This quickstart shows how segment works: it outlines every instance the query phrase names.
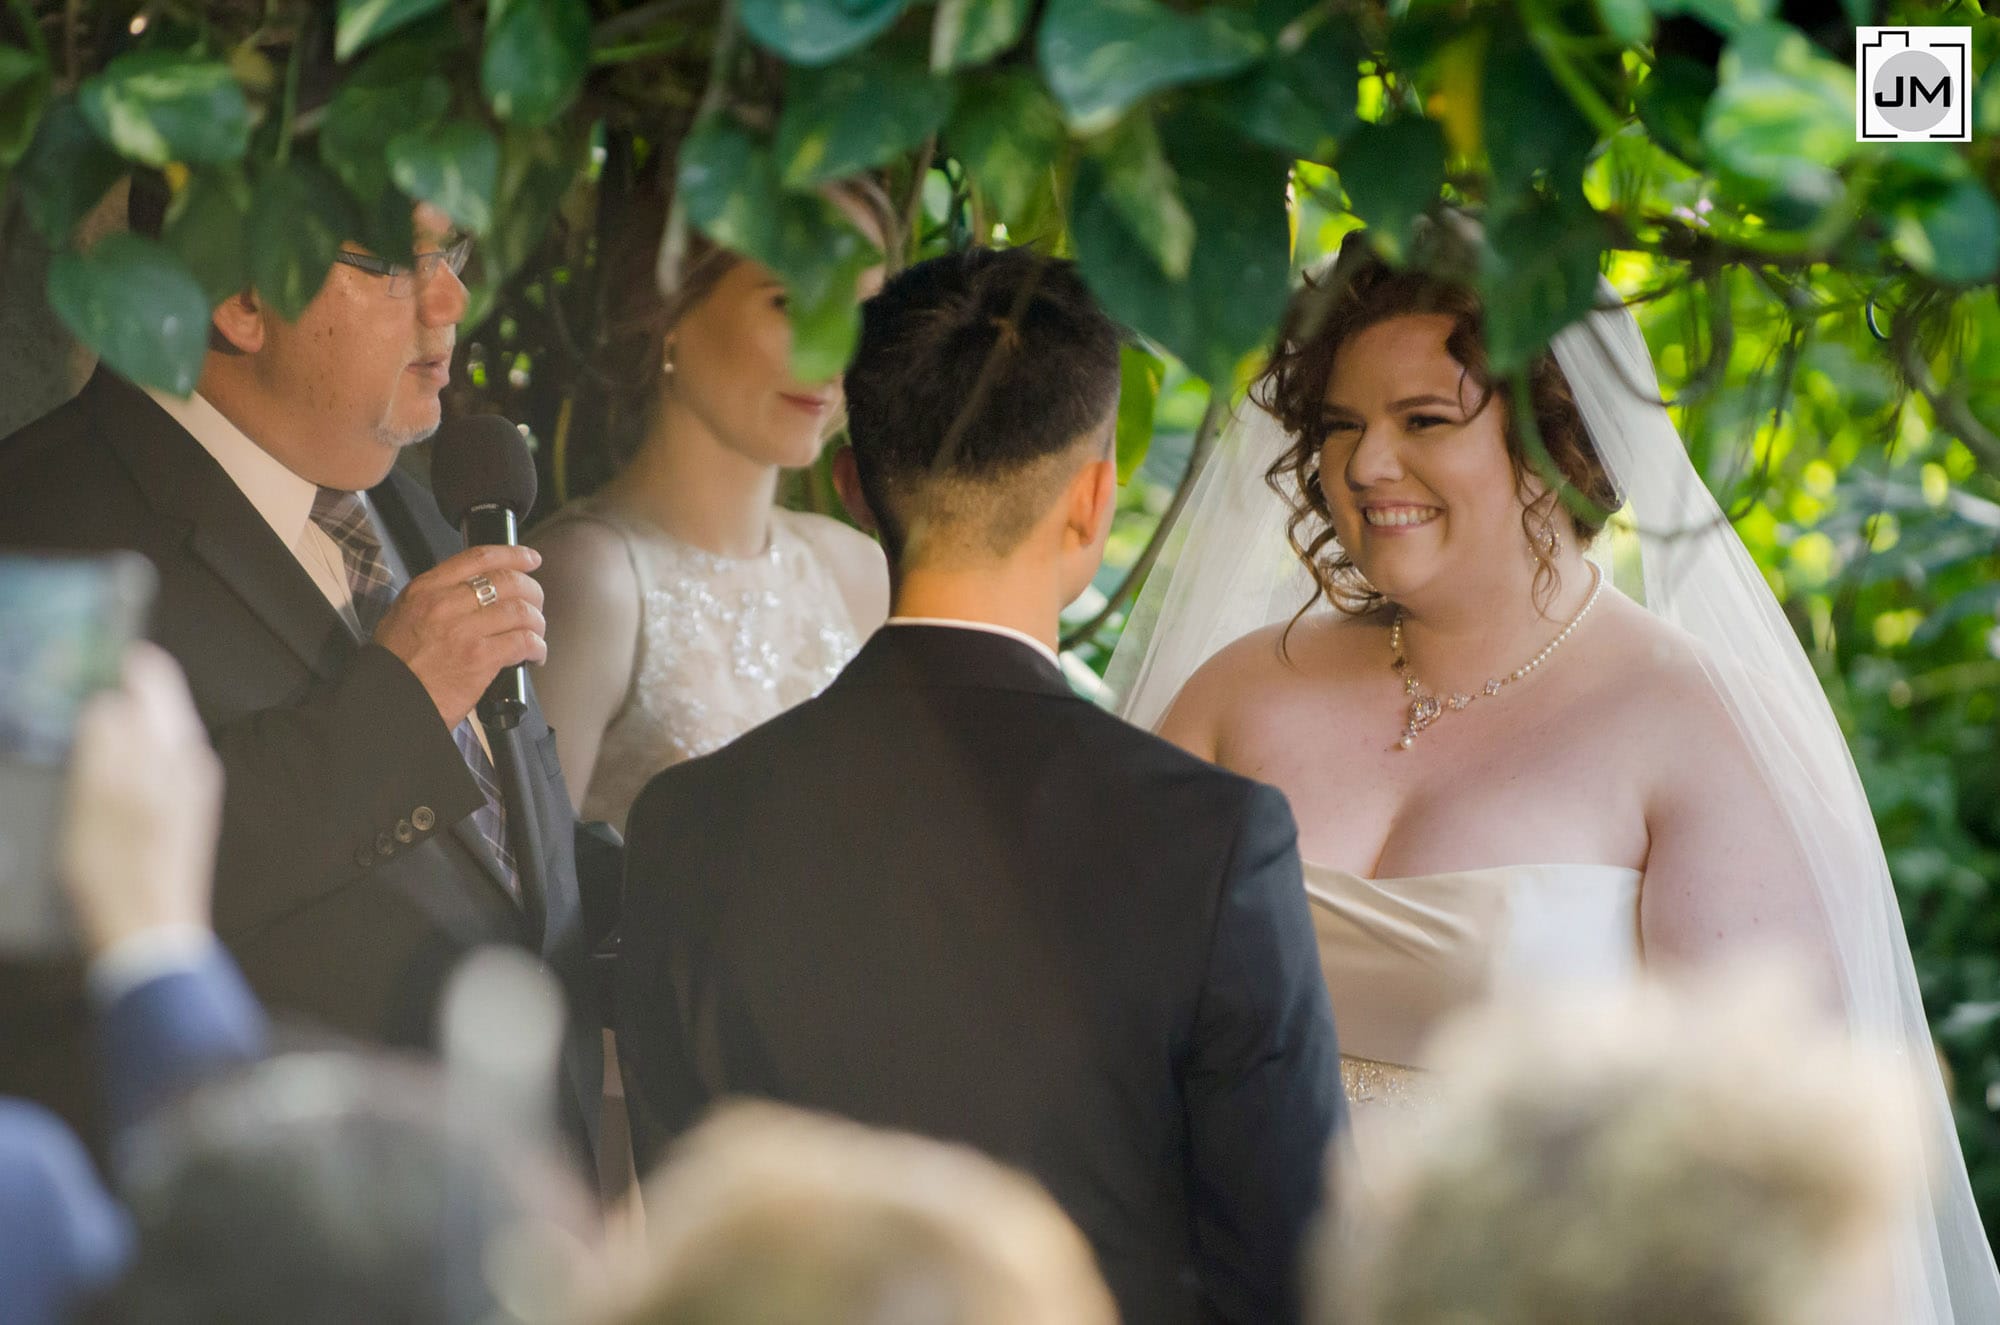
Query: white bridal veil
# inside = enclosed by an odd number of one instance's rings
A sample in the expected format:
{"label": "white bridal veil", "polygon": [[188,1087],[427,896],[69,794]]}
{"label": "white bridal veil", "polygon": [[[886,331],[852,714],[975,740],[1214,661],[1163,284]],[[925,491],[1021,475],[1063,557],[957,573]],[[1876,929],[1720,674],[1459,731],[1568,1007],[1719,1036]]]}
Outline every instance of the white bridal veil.
{"label": "white bridal veil", "polygon": [[[2000,1282],[1970,1189],[1882,847],[1852,758],[1828,701],[1793,630],[1739,538],[1698,475],[1664,406],[1643,335],[1614,288],[1600,280],[1598,310],[1557,334],[1552,345],[1595,449],[1628,502],[1626,517],[1637,526],[1644,606],[1699,640],[1708,676],[1760,766],[1810,872],[1825,914],[1851,1028],[1899,1055],[1918,1084],[1932,1162],[1928,1204],[1909,1221],[1895,1251],[1896,1325],[1983,1325],[2000,1321]],[[1187,677],[1216,650],[1251,630],[1290,617],[1313,591],[1285,536],[1287,505],[1265,484],[1264,473],[1291,441],[1273,416],[1246,400],[1220,440],[1129,619],[1106,676],[1123,716],[1154,728]]]}

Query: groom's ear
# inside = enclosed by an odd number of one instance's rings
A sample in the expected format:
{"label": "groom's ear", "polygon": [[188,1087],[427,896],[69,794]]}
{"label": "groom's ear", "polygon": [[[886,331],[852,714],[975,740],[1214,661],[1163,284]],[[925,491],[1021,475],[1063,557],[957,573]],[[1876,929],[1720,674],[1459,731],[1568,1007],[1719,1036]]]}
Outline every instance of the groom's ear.
{"label": "groom's ear", "polygon": [[878,533],[877,522],[869,506],[859,476],[858,465],[852,446],[843,444],[832,457],[831,472],[833,484],[847,514],[857,527],[870,534]]}
{"label": "groom's ear", "polygon": [[1065,542],[1070,547],[1088,547],[1103,541],[1115,511],[1117,492],[1117,475],[1115,461],[1106,458],[1089,461],[1073,478],[1068,489]]}

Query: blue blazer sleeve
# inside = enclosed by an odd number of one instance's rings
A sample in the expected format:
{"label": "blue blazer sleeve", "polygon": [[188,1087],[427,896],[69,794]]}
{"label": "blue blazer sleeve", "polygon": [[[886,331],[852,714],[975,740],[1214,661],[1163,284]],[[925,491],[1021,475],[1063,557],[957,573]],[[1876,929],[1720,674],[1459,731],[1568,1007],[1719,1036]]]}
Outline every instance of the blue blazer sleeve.
{"label": "blue blazer sleeve", "polygon": [[262,1012],[233,962],[217,943],[196,965],[155,978],[126,992],[98,1014],[96,1031],[107,1117],[114,1134],[134,1124],[164,1100],[204,1079],[263,1056],[267,1026]]}
{"label": "blue blazer sleeve", "polygon": [[0,1316],[11,1325],[53,1325],[67,1319],[84,1294],[110,1285],[129,1260],[132,1235],[125,1213],[104,1189],[77,1136],[52,1114],[23,1100],[0,1098]]}
{"label": "blue blazer sleeve", "polygon": [[1280,792],[1259,786],[1246,804],[1221,892],[1184,1090],[1191,1148],[1191,1190],[1197,1270],[1210,1310],[1224,1322],[1287,1325],[1300,1319],[1299,1257],[1304,1238],[1324,1199],[1327,1147],[1344,1117],[1333,1018],[1319,962],[1289,807]]}

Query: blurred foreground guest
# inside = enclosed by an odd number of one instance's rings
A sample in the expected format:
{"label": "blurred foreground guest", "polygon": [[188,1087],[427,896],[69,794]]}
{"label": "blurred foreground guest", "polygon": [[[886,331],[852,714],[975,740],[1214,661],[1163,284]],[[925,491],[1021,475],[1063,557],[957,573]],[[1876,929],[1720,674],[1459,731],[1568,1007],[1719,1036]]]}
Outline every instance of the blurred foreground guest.
{"label": "blurred foreground guest", "polygon": [[[208,902],[221,795],[221,774],[175,665],[163,652],[141,643],[127,660],[123,688],[92,700],[77,729],[62,844],[63,878],[89,967],[106,1114],[117,1129],[134,1122],[175,1091],[198,1079],[252,1059],[262,1051],[265,1027],[255,1002],[207,927]],[[46,1109],[19,1099],[0,1098],[0,1319],[11,1325],[33,1325],[62,1319],[78,1298],[114,1280],[130,1255],[130,1228],[124,1212],[103,1188],[76,1134]]]}
{"label": "blurred foreground guest", "polygon": [[670,767],[650,782],[630,815],[617,1030],[636,1148],[643,1163],[724,1095],[753,1094],[972,1145],[1037,1177],[1084,1232],[1126,1319],[1137,1325],[1294,1321],[1300,1241],[1322,1196],[1322,1161],[1340,1118],[1336,1041],[1284,797],[1121,722],[1069,690],[1056,653],[1059,613],[1097,574],[1115,503],[1114,435],[1121,337],[1070,265],[1024,249],[972,249],[910,267],[865,305],[859,348],[845,376],[852,444],[839,481],[873,515],[892,558],[896,611],[827,690],[711,754]]}
{"label": "blurred foreground guest", "polygon": [[1889,1297],[1892,1233],[1921,1185],[1923,1156],[1910,1153],[1915,1096],[1894,1060],[1863,1057],[1838,1030],[1815,1021],[1775,983],[1727,982],[1696,988],[1640,985],[1614,999],[1501,1007],[1464,1019],[1444,1035],[1436,1060],[1454,1084],[1434,1114],[1369,1175],[1368,1203],[1350,1202],[1352,1245],[1325,1248],[1333,1270],[1321,1293],[1324,1325],[1875,1325],[1896,1319]]}
{"label": "blurred foreground guest", "polygon": [[134,1135],[123,1177],[139,1248],[130,1272],[106,1306],[105,1319],[132,1325],[524,1325],[565,1318],[578,1276],[590,1263],[590,1202],[565,1165],[457,1097],[443,1075],[413,1061],[342,1054],[303,1054],[274,1059],[232,1079],[202,1088]]}
{"label": "blurred foreground guest", "polygon": [[1084,1239],[1037,1183],[968,1149],[763,1103],[727,1106],[677,1145],[672,1161],[648,1184],[649,1247],[615,1307],[597,1317],[597,1325],[1117,1325],[1117,1313]]}

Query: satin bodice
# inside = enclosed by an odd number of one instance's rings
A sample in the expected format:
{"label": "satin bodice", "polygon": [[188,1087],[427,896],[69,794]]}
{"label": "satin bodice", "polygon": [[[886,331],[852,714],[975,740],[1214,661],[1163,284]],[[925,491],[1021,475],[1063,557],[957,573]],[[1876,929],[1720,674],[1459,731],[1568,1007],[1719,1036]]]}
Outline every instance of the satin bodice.
{"label": "satin bodice", "polygon": [[639,590],[639,628],[626,699],[606,729],[584,797],[583,816],[623,827],[633,801],[652,776],[671,765],[712,751],[823,689],[857,652],[860,637],[837,580],[804,523],[821,518],[775,508],[767,549],[755,558],[731,558],[702,550],[596,500],[584,499],[560,509],[543,528],[568,519],[592,519],[615,529],[627,550]]}
{"label": "satin bodice", "polygon": [[1511,990],[1555,984],[1599,984],[1624,981],[1636,974],[1640,961],[1638,902],[1642,876],[1639,870],[1600,865],[1517,865],[1375,880],[1308,862],[1304,874],[1319,950],[1344,1054],[1379,1064],[1422,1067],[1425,1039],[1451,1013]]}

